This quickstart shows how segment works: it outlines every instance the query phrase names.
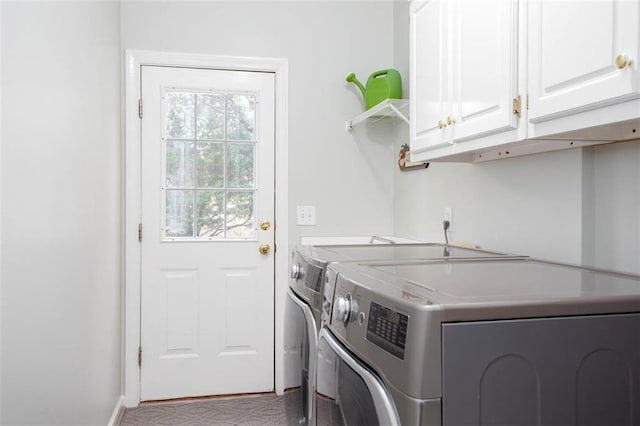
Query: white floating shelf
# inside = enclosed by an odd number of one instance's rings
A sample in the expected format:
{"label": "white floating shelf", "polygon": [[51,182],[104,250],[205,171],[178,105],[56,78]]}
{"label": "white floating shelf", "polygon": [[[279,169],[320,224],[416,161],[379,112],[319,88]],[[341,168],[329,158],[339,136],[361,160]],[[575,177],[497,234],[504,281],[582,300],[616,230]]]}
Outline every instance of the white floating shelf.
{"label": "white floating shelf", "polygon": [[387,99],[350,120],[346,121],[345,126],[347,130],[351,130],[355,126],[371,118],[380,119],[387,117],[398,117],[408,124],[409,124],[408,114],[409,104],[409,99]]}

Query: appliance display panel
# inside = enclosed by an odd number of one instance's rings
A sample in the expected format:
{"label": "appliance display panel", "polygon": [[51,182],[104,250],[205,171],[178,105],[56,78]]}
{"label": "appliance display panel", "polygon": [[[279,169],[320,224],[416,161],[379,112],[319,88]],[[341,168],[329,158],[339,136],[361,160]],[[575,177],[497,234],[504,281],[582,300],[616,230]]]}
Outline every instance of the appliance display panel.
{"label": "appliance display panel", "polygon": [[304,281],[304,285],[308,288],[317,293],[321,293],[322,286],[323,268],[313,265],[309,263],[306,266]]}
{"label": "appliance display panel", "polygon": [[408,316],[395,311],[371,301],[366,337],[368,340],[400,359],[404,360],[404,354],[408,322]]}

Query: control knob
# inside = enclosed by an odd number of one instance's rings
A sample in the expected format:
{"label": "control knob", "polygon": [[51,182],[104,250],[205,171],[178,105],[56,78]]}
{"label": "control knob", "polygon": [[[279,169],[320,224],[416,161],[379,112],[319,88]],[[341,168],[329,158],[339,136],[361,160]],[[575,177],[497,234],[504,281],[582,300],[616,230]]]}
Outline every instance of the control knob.
{"label": "control knob", "polygon": [[357,303],[352,297],[350,293],[348,293],[343,297],[341,296],[336,298],[334,306],[334,318],[340,321],[345,325],[357,318],[359,311]]}
{"label": "control knob", "polygon": [[297,280],[303,278],[304,274],[304,273],[303,269],[299,263],[297,263],[292,265],[291,270],[291,276],[290,274],[291,279],[293,279]]}

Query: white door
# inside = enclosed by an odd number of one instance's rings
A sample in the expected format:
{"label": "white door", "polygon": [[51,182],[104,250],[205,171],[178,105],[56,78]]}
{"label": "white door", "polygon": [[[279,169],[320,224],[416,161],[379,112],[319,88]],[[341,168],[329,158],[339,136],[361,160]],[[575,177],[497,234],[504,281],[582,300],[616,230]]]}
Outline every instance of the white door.
{"label": "white door", "polygon": [[622,0],[545,1],[537,0],[529,3],[529,120],[536,123],[638,97],[638,64],[640,51],[639,36],[640,7],[638,1]]}
{"label": "white door", "polygon": [[518,85],[518,2],[513,0],[456,0],[449,3],[452,8],[453,26],[451,34],[452,70],[452,97],[455,121],[452,126],[454,143],[482,136],[499,133],[517,128],[517,116],[513,114],[512,101],[517,95]]}
{"label": "white door", "polygon": [[274,226],[258,226],[263,221],[274,221],[274,74],[269,73],[143,66],[141,73],[141,98],[144,111],[141,126],[142,192],[141,293],[141,401],[197,396],[272,391],[274,386]]}
{"label": "white door", "polygon": [[451,115],[448,87],[448,76],[447,33],[448,29],[446,24],[448,17],[447,0],[423,0],[412,2],[410,8],[411,30],[410,43],[411,74],[410,97],[411,101],[410,112],[411,152],[415,154],[431,149],[447,145],[451,143],[446,125],[446,117]]}

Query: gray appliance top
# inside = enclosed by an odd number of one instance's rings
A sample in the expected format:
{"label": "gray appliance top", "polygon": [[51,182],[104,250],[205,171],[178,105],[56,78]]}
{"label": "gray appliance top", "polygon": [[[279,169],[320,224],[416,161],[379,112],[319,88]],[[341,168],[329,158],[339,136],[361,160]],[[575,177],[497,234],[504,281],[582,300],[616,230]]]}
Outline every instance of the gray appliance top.
{"label": "gray appliance top", "polygon": [[482,250],[463,248],[434,243],[425,243],[423,244],[372,244],[350,245],[320,246],[300,246],[294,251],[292,268],[289,282],[289,286],[293,292],[310,306],[316,321],[316,328],[320,328],[322,317],[323,291],[325,279],[325,271],[328,265],[334,262],[385,261],[411,261],[435,259],[477,259],[490,260],[498,258],[503,259],[521,259],[523,256],[514,256]]}
{"label": "gray appliance top", "polygon": [[340,261],[367,261],[387,260],[391,261],[400,260],[438,259],[445,258],[509,258],[514,257],[521,258],[526,256],[509,255],[490,251],[458,247],[435,243],[426,243],[422,244],[380,244],[358,245],[312,246],[301,246],[295,249],[297,254],[308,259],[312,259],[318,262],[326,263]]}
{"label": "gray appliance top", "polygon": [[467,259],[471,258],[488,260],[498,258],[504,259],[511,258],[522,258],[522,256],[514,256],[481,250],[456,247],[435,243],[425,243],[421,244],[374,244],[352,245],[316,246],[299,246],[294,251],[289,286],[295,294],[309,304],[315,316],[319,328],[321,320],[322,295],[326,268],[328,264],[339,261],[343,262],[374,261],[407,261],[437,259]]}
{"label": "gray appliance top", "polygon": [[594,269],[524,258],[505,260],[496,259],[490,262],[482,260],[435,261],[393,264],[389,262],[360,262],[356,264],[337,266],[348,277],[359,285],[390,298],[399,298],[402,303],[417,304],[441,310],[442,321],[455,321],[534,317],[632,311],[640,313],[640,275]]}

